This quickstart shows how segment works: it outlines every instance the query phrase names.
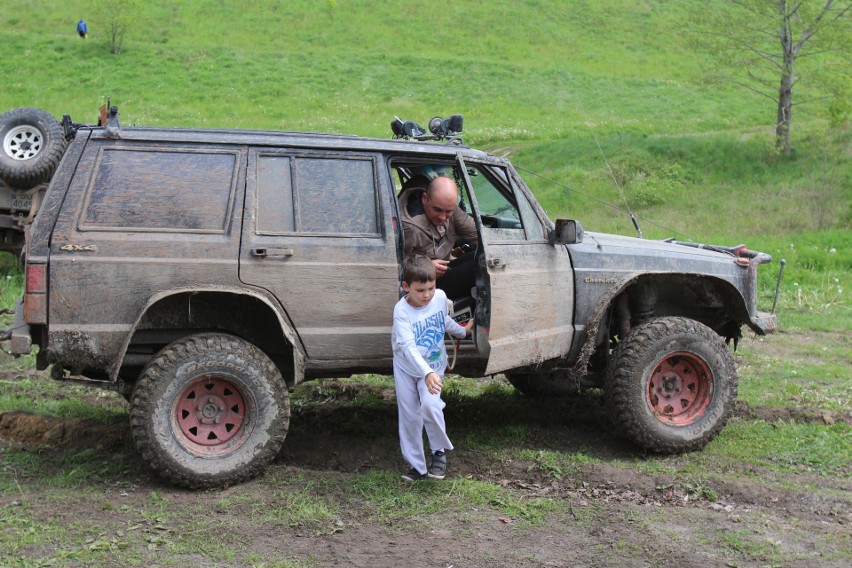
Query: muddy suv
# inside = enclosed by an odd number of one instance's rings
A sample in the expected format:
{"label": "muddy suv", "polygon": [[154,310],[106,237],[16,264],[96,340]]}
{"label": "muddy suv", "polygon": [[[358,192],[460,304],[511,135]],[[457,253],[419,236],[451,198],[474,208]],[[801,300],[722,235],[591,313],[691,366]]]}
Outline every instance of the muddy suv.
{"label": "muddy suv", "polygon": [[234,484],[258,474],[275,457],[288,431],[290,389],[308,379],[392,372],[391,331],[392,307],[400,295],[400,265],[404,251],[398,196],[408,179],[450,175],[460,187],[460,206],[476,220],[479,242],[464,254],[476,266],[465,294],[453,299],[457,318],[476,316],[474,337],[459,343],[454,373],[477,378],[502,372],[517,389],[530,395],[560,395],[587,387],[602,387],[615,424],[642,448],[662,453],[700,449],[722,429],[738,395],[736,368],[725,342],[737,342],[744,327],[760,335],[774,331],[775,315],[756,312],[756,270],[771,257],[745,249],[624,237],[583,231],[577,220],[550,220],[509,161],[467,147],[460,138],[461,116],[431,120],[429,133],[413,123],[394,120],[392,139],[290,132],[120,127],[116,108],[101,127],[65,123],[68,142],[28,236],[25,257],[26,288],[10,336],[13,353],[24,354],[38,346],[37,368],[52,366],[53,378],[113,388],[129,398],[132,436],[143,459],[175,484],[197,488]]}

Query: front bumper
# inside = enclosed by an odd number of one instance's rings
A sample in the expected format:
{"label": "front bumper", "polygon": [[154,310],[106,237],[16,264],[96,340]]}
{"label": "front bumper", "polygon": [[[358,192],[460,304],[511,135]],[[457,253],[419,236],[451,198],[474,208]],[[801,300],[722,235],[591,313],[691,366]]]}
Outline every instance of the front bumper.
{"label": "front bumper", "polygon": [[775,313],[762,312],[758,312],[751,318],[751,327],[760,334],[773,334],[777,329],[777,318]]}

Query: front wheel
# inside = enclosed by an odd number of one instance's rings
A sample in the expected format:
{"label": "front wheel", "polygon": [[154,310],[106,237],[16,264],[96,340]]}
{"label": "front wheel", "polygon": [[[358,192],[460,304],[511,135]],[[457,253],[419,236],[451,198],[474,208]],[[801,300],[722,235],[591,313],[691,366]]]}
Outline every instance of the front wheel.
{"label": "front wheel", "polygon": [[701,322],[679,317],[665,317],[651,320],[634,328],[615,349],[607,373],[605,384],[607,404],[612,418],[627,436],[646,450],[664,453],[686,452],[702,448],[721,431],[733,411],[737,395],[737,379],[735,363],[722,338]]}
{"label": "front wheel", "polygon": [[177,485],[189,488],[223,487],[242,482],[259,474],[276,456],[286,436],[289,422],[289,393],[281,374],[269,358],[255,346],[239,338],[225,334],[209,333],[191,336],[168,345],[143,369],[131,399],[131,432],[136,446],[150,467]]}

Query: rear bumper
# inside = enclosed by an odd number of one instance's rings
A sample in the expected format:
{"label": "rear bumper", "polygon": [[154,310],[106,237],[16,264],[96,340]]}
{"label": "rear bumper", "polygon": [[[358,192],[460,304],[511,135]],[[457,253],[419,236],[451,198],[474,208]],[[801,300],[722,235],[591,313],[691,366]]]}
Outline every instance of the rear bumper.
{"label": "rear bumper", "polygon": [[29,354],[32,350],[32,341],[30,333],[30,327],[25,320],[25,314],[23,302],[23,298],[19,298],[16,304],[14,325],[11,331],[11,340],[10,352],[14,355],[20,355]]}

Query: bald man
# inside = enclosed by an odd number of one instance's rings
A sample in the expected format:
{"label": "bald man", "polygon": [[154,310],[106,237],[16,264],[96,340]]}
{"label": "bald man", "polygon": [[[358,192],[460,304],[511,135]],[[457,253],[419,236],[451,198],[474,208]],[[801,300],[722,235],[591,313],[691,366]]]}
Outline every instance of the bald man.
{"label": "bald man", "polygon": [[428,256],[434,264],[438,278],[438,287],[443,289],[451,299],[469,295],[469,291],[473,284],[473,263],[463,269],[449,266],[452,249],[459,240],[473,244],[478,243],[478,236],[474,220],[458,206],[458,189],[456,183],[449,177],[440,176],[434,179],[425,186],[416,183],[404,190],[399,199],[403,226],[406,257],[414,254]]}

